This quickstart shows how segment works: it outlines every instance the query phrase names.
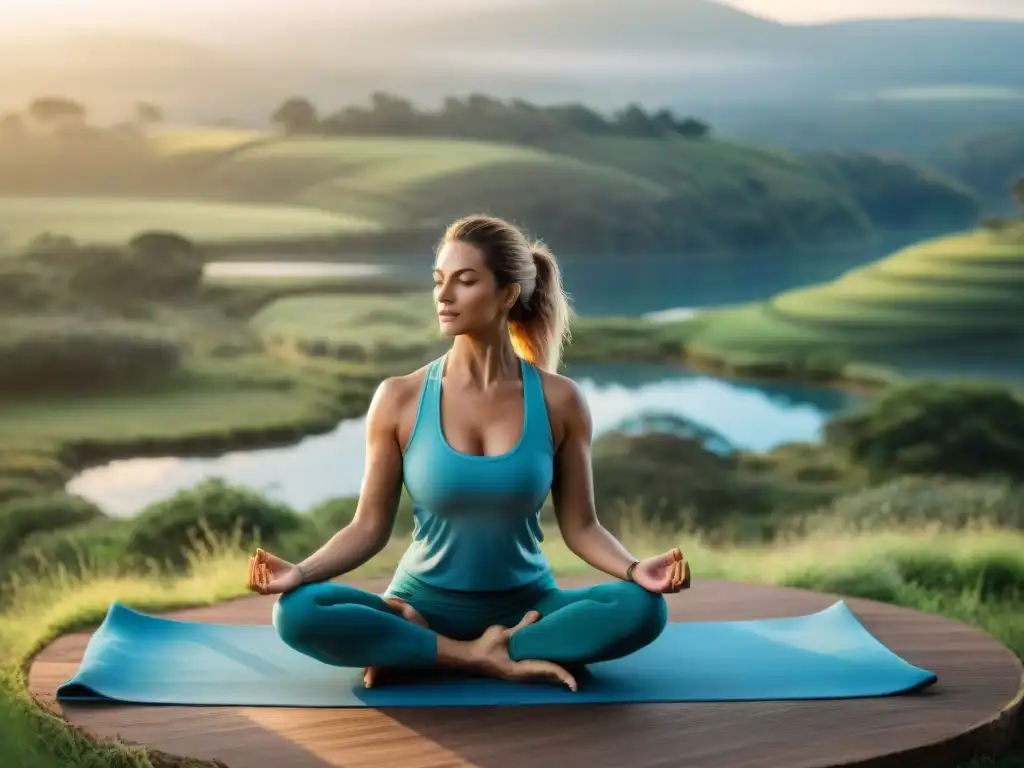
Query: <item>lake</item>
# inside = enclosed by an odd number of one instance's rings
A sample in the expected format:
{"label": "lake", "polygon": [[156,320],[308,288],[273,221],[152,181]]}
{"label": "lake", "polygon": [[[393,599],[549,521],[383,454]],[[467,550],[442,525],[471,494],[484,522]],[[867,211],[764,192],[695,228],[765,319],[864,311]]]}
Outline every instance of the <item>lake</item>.
{"label": "lake", "polygon": [[[588,315],[679,315],[708,306],[757,300],[795,286],[831,279],[851,268],[878,258],[929,233],[907,232],[883,235],[869,244],[823,248],[800,256],[769,251],[739,260],[718,256],[688,256],[682,269],[674,256],[593,259],[569,258],[563,260],[564,279],[578,313]],[[592,411],[596,438],[621,424],[661,415],[684,417],[740,449],[764,450],[786,442],[817,440],[825,419],[854,402],[852,395],[811,387],[733,382],[676,368],[653,366],[573,366],[564,371],[579,382]],[[309,437],[292,446],[232,452],[213,458],[155,457],[117,461],[85,471],[71,481],[69,490],[93,500],[114,516],[131,516],[147,505],[209,477],[220,477],[232,483],[250,486],[302,510],[331,497],[358,495],[364,466],[364,419],[345,420],[327,434]],[[387,272],[423,282],[424,291],[430,290],[430,253],[385,261],[348,255],[346,261],[300,262],[286,259],[251,262],[220,262],[206,265],[210,276],[253,279],[364,276]]]}
{"label": "lake", "polygon": [[[825,420],[832,414],[855,403],[856,398],[845,393],[809,387],[731,382],[677,368],[658,366],[577,365],[564,371],[580,384],[593,414],[595,437],[639,417],[659,415],[681,416],[722,436],[736,448],[762,450],[790,441],[816,441]],[[69,490],[91,499],[114,516],[131,516],[149,504],[209,477],[220,477],[233,484],[247,485],[302,510],[328,498],[358,495],[365,461],[364,418],[345,420],[329,433],[309,437],[292,446],[232,452],[213,458],[154,457],[116,461],[84,471],[69,484]]]}
{"label": "lake", "polygon": [[[872,240],[853,245],[841,244],[805,249],[801,254],[779,249],[765,249],[740,256],[716,254],[690,254],[683,258],[667,254],[652,255],[636,254],[625,257],[569,255],[561,260],[564,283],[577,314],[631,316],[669,312],[760,300],[785,290],[830,280],[848,270],[883,257],[900,248],[941,231],[912,231],[880,233]],[[431,291],[431,253],[384,257],[346,253],[344,261],[299,261],[282,256],[242,262],[212,262],[205,267],[209,277],[243,279],[364,277],[388,273],[422,286],[425,293]]]}

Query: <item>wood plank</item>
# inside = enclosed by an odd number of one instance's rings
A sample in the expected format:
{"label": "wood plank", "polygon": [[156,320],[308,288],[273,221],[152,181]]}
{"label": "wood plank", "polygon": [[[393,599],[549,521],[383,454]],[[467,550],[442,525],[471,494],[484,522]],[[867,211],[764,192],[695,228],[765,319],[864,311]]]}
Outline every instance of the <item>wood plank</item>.
{"label": "wood plank", "polygon": [[[117,737],[177,755],[220,760],[233,768],[266,766],[367,768],[398,764],[406,768],[519,768],[562,768],[566,765],[715,768],[820,768],[824,766],[906,766],[923,759],[932,768],[950,767],[978,749],[999,748],[1019,718],[1023,667],[1010,651],[979,629],[945,618],[862,599],[847,599],[848,606],[878,639],[902,657],[939,675],[937,684],[918,694],[870,699],[803,702],[767,702],[412,709],[301,709],[55,704],[54,689],[74,673],[91,633],[84,632],[59,638],[36,658],[30,669],[30,691],[42,703],[98,737]],[[830,606],[838,596],[769,586],[720,581],[695,581],[692,590],[668,597],[672,621],[740,620],[804,615]],[[237,624],[268,624],[274,598],[252,597],[215,606],[173,612],[174,618]],[[361,581],[360,587],[381,591],[387,580]],[[586,579],[559,579],[566,588],[594,582]]]}

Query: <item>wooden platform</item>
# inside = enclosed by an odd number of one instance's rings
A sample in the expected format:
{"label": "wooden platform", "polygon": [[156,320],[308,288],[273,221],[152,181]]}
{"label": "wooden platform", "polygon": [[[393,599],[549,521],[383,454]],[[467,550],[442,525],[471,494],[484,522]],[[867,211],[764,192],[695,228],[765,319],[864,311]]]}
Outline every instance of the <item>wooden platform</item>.
{"label": "wooden platform", "polygon": [[[920,694],[861,700],[696,704],[661,704],[413,710],[160,707],[97,704],[57,705],[53,697],[56,687],[75,673],[90,634],[64,636],[40,654],[30,669],[30,689],[40,702],[98,737],[117,737],[177,755],[220,760],[232,768],[322,768],[327,765],[348,768],[443,768],[470,766],[481,768],[564,768],[568,766],[648,768],[676,766],[691,768],[786,768],[836,766],[953,766],[978,750],[1002,749],[1021,722],[1022,665],[1009,650],[981,631],[958,622],[869,601],[853,599],[847,602],[867,628],[898,655],[937,674],[938,682]],[[795,616],[824,609],[838,598],[800,590],[713,581],[695,581],[692,590],[669,597],[672,620],[727,620]],[[273,598],[256,597],[209,608],[177,612],[174,617],[225,623],[268,624]],[[365,582],[361,586],[380,591],[385,582]],[[578,580],[562,580],[564,586],[579,586]]]}

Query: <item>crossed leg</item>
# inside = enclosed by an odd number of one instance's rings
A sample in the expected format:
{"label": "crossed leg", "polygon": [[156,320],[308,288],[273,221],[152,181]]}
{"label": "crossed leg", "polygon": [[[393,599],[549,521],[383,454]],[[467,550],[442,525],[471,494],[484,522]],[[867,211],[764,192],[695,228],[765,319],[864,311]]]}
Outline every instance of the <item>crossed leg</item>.
{"label": "crossed leg", "polygon": [[531,608],[541,614],[541,619],[513,633],[508,645],[509,656],[515,661],[533,659],[549,661],[562,665],[579,666],[623,657],[653,642],[665,628],[668,619],[667,604],[662,595],[652,593],[632,582],[614,581],[571,590],[553,589],[546,591]]}

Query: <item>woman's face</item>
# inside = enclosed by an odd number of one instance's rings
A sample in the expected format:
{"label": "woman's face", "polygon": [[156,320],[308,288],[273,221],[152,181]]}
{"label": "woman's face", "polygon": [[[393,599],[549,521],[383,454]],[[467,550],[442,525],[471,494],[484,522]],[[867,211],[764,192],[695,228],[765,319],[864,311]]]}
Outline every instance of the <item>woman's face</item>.
{"label": "woman's face", "polygon": [[460,242],[449,242],[444,245],[438,253],[433,274],[434,278],[434,297],[441,333],[450,337],[468,333],[474,333],[500,327],[506,320],[506,314],[514,304],[520,289],[516,283],[499,290],[494,275],[487,266],[481,253],[475,246]]}

